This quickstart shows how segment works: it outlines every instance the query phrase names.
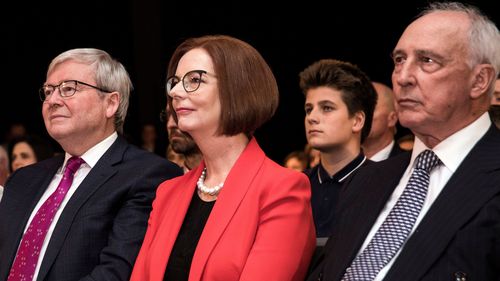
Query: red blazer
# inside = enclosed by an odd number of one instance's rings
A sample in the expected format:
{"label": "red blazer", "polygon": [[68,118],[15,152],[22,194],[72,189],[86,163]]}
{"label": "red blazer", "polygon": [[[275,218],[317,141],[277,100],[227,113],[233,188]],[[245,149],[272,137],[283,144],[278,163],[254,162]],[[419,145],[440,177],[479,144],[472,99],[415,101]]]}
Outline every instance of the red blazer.
{"label": "red blazer", "polygon": [[[315,233],[310,204],[310,184],[305,174],[293,171],[280,166],[265,156],[255,139],[252,139],[230,172],[209,217],[201,236],[193,258],[188,281],[204,280],[208,281],[259,280],[287,281],[304,279],[315,245]],[[162,183],[157,192],[146,235],[134,267],[131,281],[163,280],[165,270],[172,249],[196,188],[196,183],[205,165],[203,161],[199,167],[183,176]]]}

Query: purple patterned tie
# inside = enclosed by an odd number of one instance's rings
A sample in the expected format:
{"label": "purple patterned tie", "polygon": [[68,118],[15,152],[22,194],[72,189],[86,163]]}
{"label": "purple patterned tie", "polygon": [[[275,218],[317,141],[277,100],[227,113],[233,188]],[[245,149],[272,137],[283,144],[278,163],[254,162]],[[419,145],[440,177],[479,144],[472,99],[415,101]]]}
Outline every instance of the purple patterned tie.
{"label": "purple patterned tie", "polygon": [[7,280],[10,281],[32,281],[42,246],[49,228],[56,213],[67,192],[72,184],[74,174],[85,160],[78,157],[71,157],[67,162],[66,168],[63,176],[57,188],[42,205],[33,218],[26,232],[23,237]]}

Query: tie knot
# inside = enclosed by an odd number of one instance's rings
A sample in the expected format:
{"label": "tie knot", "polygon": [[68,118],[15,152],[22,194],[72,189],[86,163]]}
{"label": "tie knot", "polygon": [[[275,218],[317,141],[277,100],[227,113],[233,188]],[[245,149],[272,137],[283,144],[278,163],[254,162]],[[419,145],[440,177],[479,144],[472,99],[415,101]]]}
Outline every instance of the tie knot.
{"label": "tie knot", "polygon": [[435,153],[431,150],[426,149],[417,156],[416,162],[416,169],[421,169],[426,171],[429,172],[441,162],[440,160]]}
{"label": "tie knot", "polygon": [[66,176],[69,172],[72,176],[76,171],[81,165],[81,164],[85,162],[82,158],[74,156],[69,159],[68,159],[65,172]]}

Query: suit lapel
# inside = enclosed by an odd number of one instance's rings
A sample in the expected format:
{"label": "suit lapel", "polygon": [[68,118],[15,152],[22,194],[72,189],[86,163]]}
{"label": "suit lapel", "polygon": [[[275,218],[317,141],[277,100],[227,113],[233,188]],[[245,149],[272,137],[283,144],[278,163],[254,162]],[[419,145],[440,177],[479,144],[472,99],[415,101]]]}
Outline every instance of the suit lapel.
{"label": "suit lapel", "polygon": [[210,215],[201,236],[194,255],[190,273],[189,280],[201,280],[204,268],[212,251],[217,244],[238,208],[265,159],[265,154],[258,145],[255,139],[252,139],[231,170],[225,182],[224,186]]}
{"label": "suit lapel", "polygon": [[47,189],[58,169],[62,166],[64,159],[62,156],[52,161],[48,165],[44,165],[44,170],[36,174],[30,176],[29,181],[29,186],[15,187],[21,189],[23,194],[21,195],[22,201],[18,204],[25,207],[19,208],[22,212],[22,223],[15,224],[20,227],[19,228],[21,236],[23,235],[24,229],[28,222],[30,216],[38,202]]}
{"label": "suit lapel", "polygon": [[[9,242],[4,245],[5,249],[1,254],[3,259],[7,259],[13,262],[20,242],[23,236],[25,227],[27,226],[29,218],[37,203],[45,192],[53,177],[63,162],[64,157],[60,156],[35,164],[35,168],[27,167],[26,173],[20,176],[22,178],[20,183],[15,183],[7,187],[14,189],[8,192],[16,193],[9,202],[4,203],[9,204],[8,209],[13,211],[10,214],[10,228],[1,231],[8,231],[10,237],[4,240]],[[5,268],[0,270],[0,280],[4,274],[3,271],[11,268]],[[31,173],[32,169],[36,173]]]}
{"label": "suit lapel", "polygon": [[117,172],[116,164],[122,161],[123,155],[127,147],[126,141],[119,137],[103,156],[99,160],[82,182],[68,202],[63,211],[58,221],[51,238],[44,257],[40,270],[38,279],[43,280],[54,262],[62,246],[76,216],[83,205],[92,195],[98,189],[111,177]]}
{"label": "suit lapel", "polygon": [[160,216],[157,220],[159,225],[152,225],[148,227],[148,231],[157,231],[151,236],[154,237],[151,245],[142,245],[149,248],[151,252],[151,263],[153,264],[149,272],[150,280],[163,280],[163,279],[170,255],[186,215],[195,191],[196,183],[205,166],[203,160],[198,167],[194,170],[177,179],[174,179],[175,183],[173,185],[169,185],[159,188],[168,188],[169,190],[162,190],[157,192],[157,197],[153,205],[154,208],[165,208],[153,211],[156,215]]}
{"label": "suit lapel", "polygon": [[400,255],[384,280],[420,280],[423,276],[442,254],[459,229],[472,218],[477,211],[493,196],[500,191],[500,146],[500,133],[496,130],[490,129],[483,139],[478,142],[452,176],[414,233],[408,241]]}
{"label": "suit lapel", "polygon": [[344,271],[350,264],[357,254],[365,239],[400,179],[406,168],[410,159],[410,154],[406,153],[382,162],[372,164],[365,167],[361,170],[348,182],[344,186],[339,201],[334,228],[334,236],[328,241],[324,251],[325,255],[325,263],[322,271],[327,275],[329,280],[340,280],[343,275]]}

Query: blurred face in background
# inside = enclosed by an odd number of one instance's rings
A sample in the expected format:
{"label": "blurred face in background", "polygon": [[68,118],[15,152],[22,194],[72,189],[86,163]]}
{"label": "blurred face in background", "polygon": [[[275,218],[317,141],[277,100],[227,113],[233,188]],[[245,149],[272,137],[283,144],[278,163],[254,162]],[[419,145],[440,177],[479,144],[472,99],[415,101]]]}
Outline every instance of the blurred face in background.
{"label": "blurred face in background", "polygon": [[373,114],[372,125],[370,133],[368,137],[369,139],[374,140],[381,138],[386,134],[388,130],[392,130],[396,125],[397,119],[397,115],[395,109],[394,110],[393,98],[391,98],[392,93],[385,92],[391,90],[383,85],[378,83],[373,83],[373,85],[376,90],[378,98],[375,109]]}
{"label": "blurred face in background", "polygon": [[151,124],[146,124],[148,125],[144,125],[141,135],[142,137],[143,143],[147,143],[147,144],[151,143],[155,143],[157,137],[156,128]]}
{"label": "blurred face in background", "polygon": [[20,168],[37,162],[37,159],[33,149],[32,148],[28,143],[24,142],[18,142],[13,148],[11,158],[11,167],[12,171],[14,171]]}
{"label": "blurred face in background", "polygon": [[167,111],[167,124],[166,124],[169,142],[172,150],[176,153],[185,154],[189,154],[197,149],[196,143],[194,141],[191,137],[180,130],[177,125],[172,114],[171,113],[168,105],[166,109]]}
{"label": "blurred face in background", "polygon": [[307,168],[305,164],[306,164],[296,157],[292,157],[288,159],[285,164],[285,167],[291,169],[301,172]]}
{"label": "blurred face in background", "polygon": [[495,84],[495,88],[494,93],[491,100],[491,105],[500,105],[500,78],[496,80]]}

